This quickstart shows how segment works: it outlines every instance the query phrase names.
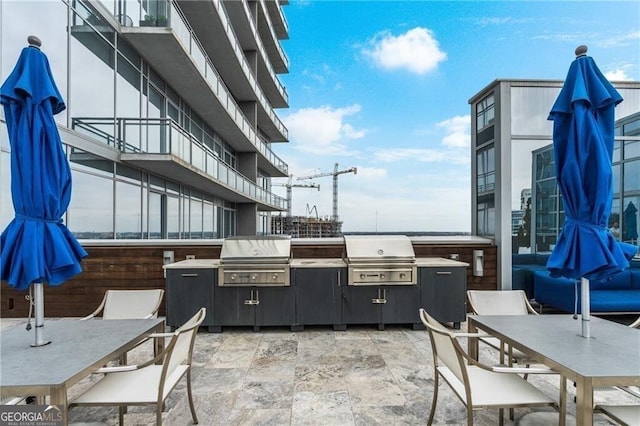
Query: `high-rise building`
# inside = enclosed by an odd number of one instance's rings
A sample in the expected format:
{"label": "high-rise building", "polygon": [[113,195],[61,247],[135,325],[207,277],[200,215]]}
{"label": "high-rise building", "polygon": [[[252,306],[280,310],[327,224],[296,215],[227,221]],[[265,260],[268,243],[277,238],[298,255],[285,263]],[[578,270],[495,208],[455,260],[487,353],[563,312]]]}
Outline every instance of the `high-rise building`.
{"label": "high-rise building", "polygon": [[[489,84],[470,99],[471,119],[472,235],[494,238],[498,250],[497,281],[502,288],[511,288],[512,253],[549,251],[555,241],[561,221],[555,221],[555,229],[543,232],[543,227],[535,226],[543,221],[540,208],[537,215],[533,210],[540,200],[536,200],[539,184],[546,179],[551,179],[549,185],[555,186],[555,171],[548,151],[540,157],[540,163],[534,167],[534,153],[552,143],[553,122],[548,120],[549,112],[563,85],[562,81],[498,79]],[[612,82],[625,100],[614,109],[617,122],[640,111],[640,82]],[[523,190],[532,189],[528,218],[526,205],[523,217],[523,235],[513,235],[513,211],[522,210]],[[622,136],[617,132],[616,145],[621,148],[623,139],[629,153],[638,148],[640,140],[637,136]],[[640,182],[636,175],[628,174],[628,178],[636,182]],[[614,173],[620,173],[620,168],[616,169],[614,157]],[[629,183],[627,189],[631,189],[635,183]],[[633,165],[624,170],[634,171]],[[627,156],[625,161],[632,161],[632,157]],[[618,201],[618,213],[622,208]],[[614,188],[614,194],[620,191]]]}
{"label": "high-rise building", "polygon": [[[71,231],[79,238],[104,239],[213,238],[270,233],[270,212],[286,211],[286,200],[271,191],[271,177],[288,177],[288,165],[272,151],[275,143],[288,142],[288,131],[278,116],[277,109],[288,107],[288,95],[278,76],[288,72],[289,64],[280,42],[288,37],[288,27],[282,8],[288,0],[138,0],[61,0],[33,2],[0,2],[0,63],[3,82],[11,71],[30,34],[42,39],[42,50],[48,57],[55,80],[68,108],[55,117],[71,165],[73,182],[72,200],[64,220]],[[3,112],[0,114],[0,228],[13,219],[10,191],[10,150]]]}

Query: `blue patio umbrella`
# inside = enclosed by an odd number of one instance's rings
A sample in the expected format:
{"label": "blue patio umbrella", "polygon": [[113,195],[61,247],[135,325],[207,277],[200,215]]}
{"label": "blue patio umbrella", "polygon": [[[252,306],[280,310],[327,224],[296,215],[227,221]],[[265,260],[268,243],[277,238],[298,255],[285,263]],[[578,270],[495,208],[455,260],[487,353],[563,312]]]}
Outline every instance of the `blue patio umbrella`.
{"label": "blue patio umbrella", "polygon": [[612,157],[614,141],[614,108],[623,98],[600,71],[592,58],[586,55],[586,45],[576,48],[576,58],[571,64],[564,84],[550,112],[549,119],[553,121],[553,139],[557,178],[565,209],[566,218],[561,232],[546,266],[552,275],[582,280],[582,337],[590,337],[589,320],[589,279],[601,280],[610,277],[628,267],[629,261],[637,251],[637,247],[619,242],[608,232],[607,226],[612,204],[613,189],[612,182]]}
{"label": "blue patio umbrella", "polygon": [[31,35],[29,39],[30,46],[23,49],[16,65],[0,89],[0,101],[3,105],[11,149],[11,191],[15,216],[2,233],[0,239],[0,278],[16,289],[25,290],[34,283],[35,297],[35,346],[46,344],[42,336],[44,323],[43,300],[43,284],[58,285],[82,271],[80,261],[87,253],[63,223],[62,218],[70,202],[71,192],[71,172],[53,116],[65,109],[65,104],[55,84],[46,55],[40,49],[40,40]]}
{"label": "blue patio umbrella", "polygon": [[638,210],[633,203],[634,202],[630,202],[627,206],[624,211],[623,221],[623,241],[630,241],[638,239],[637,218],[637,214],[636,216]]}

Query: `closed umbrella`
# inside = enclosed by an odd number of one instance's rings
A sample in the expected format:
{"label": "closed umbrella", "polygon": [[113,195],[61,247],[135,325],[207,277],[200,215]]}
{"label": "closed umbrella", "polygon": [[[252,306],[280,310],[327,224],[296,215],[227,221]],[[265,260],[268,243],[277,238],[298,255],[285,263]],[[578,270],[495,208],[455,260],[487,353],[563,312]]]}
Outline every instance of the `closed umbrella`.
{"label": "closed umbrella", "polygon": [[65,104],[55,84],[46,55],[40,49],[40,40],[31,35],[29,39],[30,46],[23,49],[15,67],[0,89],[0,101],[3,105],[11,150],[11,191],[15,216],[2,233],[0,239],[0,278],[16,289],[25,290],[34,284],[35,304],[35,347],[47,344],[43,337],[44,317],[43,284],[58,285],[82,271],[80,261],[88,254],[62,222],[62,217],[69,205],[71,194],[71,172],[53,116],[65,109]]}
{"label": "closed umbrella", "polygon": [[623,98],[600,71],[592,58],[586,55],[586,45],[576,48],[576,59],[572,62],[562,89],[550,112],[549,119],[553,121],[553,139],[557,180],[563,199],[566,217],[562,230],[547,263],[551,275],[581,280],[582,292],[582,337],[590,337],[589,318],[590,314],[589,280],[600,280],[610,277],[628,267],[629,261],[638,249],[634,246],[619,242],[609,234],[607,226],[612,204],[613,189],[612,182],[612,159],[614,140],[614,108]]}
{"label": "closed umbrella", "polygon": [[623,234],[623,240],[628,241],[633,241],[638,239],[637,220],[636,212],[638,211],[633,202],[629,202],[627,206],[624,211]]}

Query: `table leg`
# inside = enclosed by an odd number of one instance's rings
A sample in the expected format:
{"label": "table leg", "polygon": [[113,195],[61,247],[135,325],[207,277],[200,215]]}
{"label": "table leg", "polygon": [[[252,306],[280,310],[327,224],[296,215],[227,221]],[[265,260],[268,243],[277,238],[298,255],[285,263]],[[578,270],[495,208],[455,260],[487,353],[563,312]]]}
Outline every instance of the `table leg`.
{"label": "table leg", "polygon": [[560,391],[559,406],[560,404],[559,411],[559,426],[566,426],[567,400],[567,378],[563,375],[561,375],[560,380]]}
{"label": "table leg", "polygon": [[[164,338],[155,338],[157,339],[153,339],[154,351],[154,357],[161,353],[164,350],[165,340]],[[164,333],[165,331],[165,323],[163,322],[158,325],[154,331],[154,332],[159,333]],[[158,360],[157,364],[162,364],[162,362]]]}
{"label": "table leg", "polygon": [[59,406],[62,416],[63,424],[66,425],[68,424],[68,409],[67,392],[66,385],[59,386],[52,386],[50,389],[50,405]]}
{"label": "table leg", "polygon": [[[479,355],[478,350],[478,341],[479,339],[471,337],[469,337],[468,340],[468,352],[471,357],[476,360],[478,360]],[[475,325],[468,321],[468,332],[471,333],[477,333],[477,329]]]}
{"label": "table leg", "polygon": [[592,380],[585,378],[581,378],[576,381],[576,422],[577,426],[593,426],[593,389]]}

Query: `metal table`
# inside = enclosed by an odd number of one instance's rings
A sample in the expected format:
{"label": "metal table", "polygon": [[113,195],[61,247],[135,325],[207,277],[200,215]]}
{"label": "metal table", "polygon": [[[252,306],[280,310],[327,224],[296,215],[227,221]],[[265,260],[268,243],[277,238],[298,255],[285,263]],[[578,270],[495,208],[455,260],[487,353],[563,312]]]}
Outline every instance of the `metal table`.
{"label": "metal table", "polygon": [[[46,338],[52,342],[46,346],[30,347],[33,340],[32,332],[28,332],[20,325],[0,332],[0,393],[4,396],[50,395],[50,405],[59,405],[63,412],[65,425],[67,420],[67,389],[110,361],[117,359],[119,355],[130,350],[146,336],[152,332],[164,332],[164,319],[154,319],[122,320],[104,320],[98,319],[83,321],[78,319],[50,320],[46,322]],[[156,345],[155,350],[161,349]]]}
{"label": "metal table", "polygon": [[[468,315],[469,332],[475,332],[478,328],[497,337],[561,373],[564,377],[576,383],[576,415],[577,425],[593,425],[593,387],[604,387],[618,385],[640,385],[640,332],[620,324],[595,317],[591,318],[591,338],[582,338],[580,321],[573,320],[571,315],[485,316]],[[478,357],[477,339],[469,339],[470,355]]]}

